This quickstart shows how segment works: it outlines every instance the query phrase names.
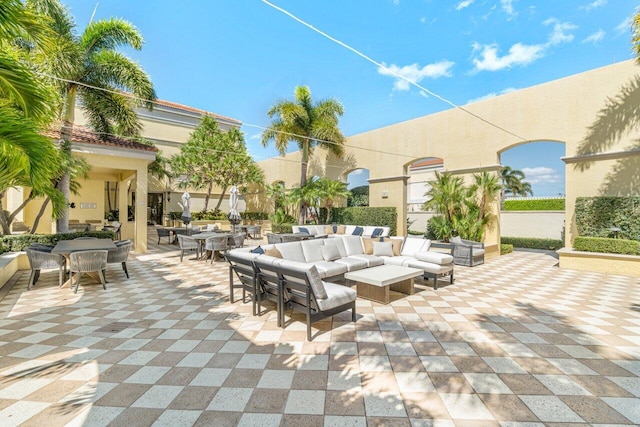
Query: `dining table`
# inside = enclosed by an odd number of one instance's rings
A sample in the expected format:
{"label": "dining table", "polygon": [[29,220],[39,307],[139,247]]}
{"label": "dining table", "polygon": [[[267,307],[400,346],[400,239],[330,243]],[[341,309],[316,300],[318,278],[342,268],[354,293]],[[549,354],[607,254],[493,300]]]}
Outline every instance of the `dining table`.
{"label": "dining table", "polygon": [[69,263],[69,258],[71,253],[80,251],[103,250],[116,250],[117,248],[113,241],[113,240],[107,238],[103,239],[95,239],[83,239],[65,240],[59,241],[51,251],[52,254],[64,255],[65,259],[65,270],[66,272],[66,267]]}

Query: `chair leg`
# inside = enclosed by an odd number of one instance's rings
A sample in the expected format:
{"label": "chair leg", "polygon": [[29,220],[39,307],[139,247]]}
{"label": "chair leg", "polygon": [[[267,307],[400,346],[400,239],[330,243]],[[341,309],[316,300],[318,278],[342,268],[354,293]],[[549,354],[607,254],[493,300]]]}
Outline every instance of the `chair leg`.
{"label": "chair leg", "polygon": [[99,270],[98,273],[99,276],[104,290],[106,290],[106,282],[104,272],[103,270]]}
{"label": "chair leg", "polygon": [[128,280],[129,278],[129,276],[126,264],[126,262],[122,262],[122,266],[127,278]]}
{"label": "chair leg", "polygon": [[34,280],[33,285],[35,285],[39,279],[40,274],[40,270],[35,270]]}
{"label": "chair leg", "polygon": [[30,277],[29,275],[29,280],[27,290],[30,290],[35,283],[34,279],[36,270],[31,270]]}
{"label": "chair leg", "polygon": [[183,258],[184,252],[181,248],[180,261],[181,262],[183,262]]}
{"label": "chair leg", "polygon": [[63,285],[63,278],[65,275],[65,270],[64,265],[62,265],[59,270],[59,287],[60,289]]}
{"label": "chair leg", "polygon": [[76,278],[76,287],[74,293],[77,293],[79,287],[80,279],[82,275],[82,273],[78,272]]}
{"label": "chair leg", "polygon": [[352,321],[355,322],[356,322],[356,308],[355,301],[354,301],[351,308],[352,314]]}

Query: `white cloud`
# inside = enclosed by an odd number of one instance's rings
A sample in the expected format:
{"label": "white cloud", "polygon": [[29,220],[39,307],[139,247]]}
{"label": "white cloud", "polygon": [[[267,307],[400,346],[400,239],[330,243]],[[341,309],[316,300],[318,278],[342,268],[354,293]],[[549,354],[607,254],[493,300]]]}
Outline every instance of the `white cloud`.
{"label": "white cloud", "polygon": [[590,35],[584,39],[583,38],[582,43],[591,43],[596,44],[603,39],[606,33],[601,29],[598,30],[598,31]]}
{"label": "white cloud", "polygon": [[513,18],[517,16],[517,12],[514,10],[512,2],[514,1],[510,0],[500,0],[501,6],[502,6],[502,10],[509,16],[509,19]]}
{"label": "white cloud", "polygon": [[499,92],[492,92],[480,97],[469,100],[467,103],[468,104],[481,101],[495,97],[501,95],[507,94],[515,91],[519,89],[513,87],[509,87]]}
{"label": "white cloud", "polygon": [[361,175],[366,171],[363,169],[356,169],[354,170],[347,175],[353,176],[357,175]]}
{"label": "white cloud", "polygon": [[475,66],[475,71],[496,71],[515,66],[522,66],[527,65],[543,57],[550,46],[571,42],[575,35],[568,33],[578,27],[568,22],[562,22],[554,18],[550,18],[543,22],[543,25],[553,25],[553,29],[549,36],[548,41],[543,44],[531,44],[517,43],[511,46],[508,53],[503,56],[498,56],[498,44],[487,45],[473,44],[473,52],[481,52],[472,60]]}
{"label": "white cloud", "polygon": [[394,90],[405,91],[409,89],[410,85],[409,81],[417,83],[428,77],[429,78],[449,77],[452,75],[450,70],[454,62],[444,60],[436,63],[430,64],[420,67],[417,63],[412,65],[400,66],[393,64],[387,65],[383,63],[383,66],[378,68],[378,72],[381,74],[395,77]]}
{"label": "white cloud", "polygon": [[463,0],[456,6],[456,10],[458,10],[458,11],[468,7],[472,4],[473,4],[475,0]]}
{"label": "white cloud", "polygon": [[627,18],[620,23],[620,24],[615,27],[616,32],[618,32],[618,34],[626,33],[630,31],[631,27],[631,17],[627,17]]}
{"label": "white cloud", "polygon": [[561,182],[561,178],[559,174],[552,168],[546,167],[533,167],[532,168],[526,167],[522,169],[522,171],[526,177],[524,181],[534,184],[555,183]]}
{"label": "white cloud", "polygon": [[506,68],[517,66],[527,65],[544,56],[544,45],[527,45],[520,43],[515,43],[509,50],[508,54],[501,57],[498,54],[498,46],[494,44],[481,46],[475,43],[473,47],[474,51],[481,51],[479,57],[474,58],[473,62],[477,71],[497,71]]}
{"label": "white cloud", "polygon": [[258,132],[248,137],[250,138],[247,139],[252,140],[261,139],[262,135],[262,132]]}
{"label": "white cloud", "polygon": [[589,11],[596,8],[604,6],[607,4],[607,0],[594,0],[594,1],[590,3],[585,6],[581,7],[581,9],[585,9],[585,10]]}
{"label": "white cloud", "polygon": [[577,28],[577,26],[568,22],[561,22],[554,18],[550,18],[543,22],[543,25],[549,25],[553,24],[553,29],[551,34],[549,38],[548,44],[552,45],[556,45],[573,41],[574,35],[569,33],[568,32]]}
{"label": "white cloud", "polygon": [[400,1],[401,0],[393,0],[393,4],[395,5],[399,5]]}

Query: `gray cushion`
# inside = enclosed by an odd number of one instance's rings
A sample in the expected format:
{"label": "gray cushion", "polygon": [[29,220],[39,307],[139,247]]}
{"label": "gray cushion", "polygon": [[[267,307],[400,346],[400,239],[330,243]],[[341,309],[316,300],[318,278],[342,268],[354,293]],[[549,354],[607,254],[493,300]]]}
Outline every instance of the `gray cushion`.
{"label": "gray cushion", "polygon": [[424,252],[419,252],[414,255],[415,258],[422,261],[429,262],[441,265],[449,264],[453,262],[453,257],[449,254],[427,251],[422,251]]}

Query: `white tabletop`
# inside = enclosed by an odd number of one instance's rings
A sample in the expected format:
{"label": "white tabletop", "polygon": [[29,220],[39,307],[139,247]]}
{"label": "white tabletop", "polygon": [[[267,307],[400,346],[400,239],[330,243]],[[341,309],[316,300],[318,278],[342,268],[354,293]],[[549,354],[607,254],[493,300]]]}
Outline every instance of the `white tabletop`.
{"label": "white tabletop", "polygon": [[58,242],[51,252],[54,254],[59,254],[68,255],[73,252],[91,250],[114,250],[117,248],[111,239],[81,239],[79,240],[67,240]]}
{"label": "white tabletop", "polygon": [[423,275],[424,271],[420,269],[394,265],[385,265],[381,266],[373,267],[350,272],[344,274],[345,279],[377,286],[386,286],[408,279]]}

